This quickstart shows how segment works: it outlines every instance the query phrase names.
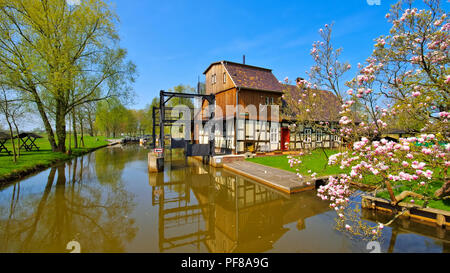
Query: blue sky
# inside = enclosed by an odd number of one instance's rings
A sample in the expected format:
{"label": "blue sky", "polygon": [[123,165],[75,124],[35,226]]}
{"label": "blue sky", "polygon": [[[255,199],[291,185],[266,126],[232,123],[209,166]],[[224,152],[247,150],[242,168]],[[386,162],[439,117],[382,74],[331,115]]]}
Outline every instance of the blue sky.
{"label": "blue sky", "polygon": [[[388,34],[390,26],[384,17],[391,5],[397,1],[380,0],[380,5],[369,5],[367,0],[308,0],[282,1],[254,0],[242,1],[220,0],[112,0],[116,11],[120,18],[119,32],[121,37],[121,46],[127,49],[131,60],[137,65],[139,76],[134,86],[138,97],[135,104],[128,107],[138,109],[146,107],[161,89],[167,90],[179,84],[196,85],[199,75],[204,82],[203,73],[210,63],[221,60],[240,62],[245,53],[247,64],[270,68],[278,79],[304,77],[313,63],[309,54],[314,41],[319,39],[318,29],[334,21],[334,46],[343,48],[342,61],[348,61],[356,68],[358,62],[363,63],[372,51],[375,38],[383,34]],[[355,68],[348,72],[349,78],[357,72]]]}

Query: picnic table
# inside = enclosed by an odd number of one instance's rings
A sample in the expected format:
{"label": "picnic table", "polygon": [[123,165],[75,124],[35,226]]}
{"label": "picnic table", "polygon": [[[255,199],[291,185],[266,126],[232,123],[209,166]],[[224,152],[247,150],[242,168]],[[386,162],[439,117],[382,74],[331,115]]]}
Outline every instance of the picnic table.
{"label": "picnic table", "polygon": [[9,155],[11,155],[11,152],[6,148],[5,144],[10,137],[9,135],[3,132],[0,132],[0,152],[5,152]]}
{"label": "picnic table", "polygon": [[32,133],[21,133],[15,138],[19,138],[19,139],[22,143],[21,145],[19,142],[19,149],[25,148],[24,149],[27,151],[31,151],[34,149],[38,151],[39,151],[39,147],[35,144],[36,139],[40,138],[44,138],[42,136]]}

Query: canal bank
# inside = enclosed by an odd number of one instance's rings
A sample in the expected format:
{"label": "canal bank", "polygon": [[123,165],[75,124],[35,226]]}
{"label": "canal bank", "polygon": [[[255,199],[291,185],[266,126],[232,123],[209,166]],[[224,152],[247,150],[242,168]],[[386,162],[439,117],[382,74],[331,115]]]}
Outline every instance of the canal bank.
{"label": "canal bank", "polygon": [[[434,226],[445,229],[450,230],[450,211],[426,207],[419,206],[414,204],[403,202],[399,202],[398,204],[394,205],[387,200],[373,196],[369,195],[362,195],[362,208],[370,210],[373,210],[396,215],[394,214],[400,213],[400,218],[418,222]],[[372,195],[376,195],[373,192]]]}
{"label": "canal bank", "polygon": [[[58,165],[71,160],[78,157],[91,153],[99,149],[120,144],[116,141],[112,141],[106,140],[110,142],[109,143],[90,148],[85,148],[76,150],[69,154],[58,153],[52,152],[44,152],[47,154],[54,154],[54,156],[50,156],[48,160],[43,163],[32,164],[28,166],[22,167],[17,167],[16,169],[12,169],[9,173],[3,174],[0,177],[0,185],[5,184],[12,183],[18,180],[23,179],[29,176],[45,170],[53,166]],[[36,155],[39,156],[40,151],[35,151]],[[26,154],[21,156],[27,156]],[[20,160],[20,156],[18,159]]]}

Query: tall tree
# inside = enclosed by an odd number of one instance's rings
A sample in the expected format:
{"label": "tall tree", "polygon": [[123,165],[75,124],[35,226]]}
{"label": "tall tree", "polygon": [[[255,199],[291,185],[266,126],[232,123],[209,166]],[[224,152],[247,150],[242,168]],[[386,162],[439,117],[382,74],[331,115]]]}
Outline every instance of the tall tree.
{"label": "tall tree", "polygon": [[[0,0],[0,56],[1,72],[0,83],[12,89],[22,91],[23,95],[35,103],[42,119],[53,151],[65,152],[66,126],[66,116],[77,107],[86,103],[115,96],[125,97],[131,92],[128,83],[134,81],[135,65],[126,61],[126,51],[118,46],[119,37],[115,28],[118,18],[104,0],[82,0],[79,5],[70,5],[64,0]],[[54,116],[54,132],[49,119],[50,114]],[[82,85],[89,88],[80,88]]]}
{"label": "tall tree", "polygon": [[[0,95],[0,110],[4,116],[9,130],[10,139],[12,143],[13,151],[13,161],[16,162],[19,153],[19,157],[21,152],[17,153],[20,149],[20,144],[18,136],[19,135],[19,131],[17,123],[17,119],[19,119],[23,113],[22,111],[23,109],[20,101],[11,90],[7,90],[2,86],[0,89],[1,90]],[[16,144],[14,134],[14,128],[17,135],[17,147]]]}
{"label": "tall tree", "polygon": [[159,99],[156,97],[155,96],[152,100],[151,104],[146,106],[145,110],[144,108],[145,115],[143,123],[143,127],[145,128],[145,131],[152,135],[153,131],[153,113],[152,111],[153,107],[158,108],[159,106]]}
{"label": "tall tree", "polygon": [[[169,106],[172,107],[176,106],[177,105],[185,105],[190,108],[191,108],[195,107],[193,105],[192,99],[186,98],[182,98],[174,97],[176,98],[172,98],[169,102]],[[192,86],[186,85],[181,84],[176,86],[171,89],[169,89],[169,92],[180,93],[195,93],[195,88],[191,87]]]}
{"label": "tall tree", "polygon": [[97,109],[96,118],[96,126],[99,130],[103,132],[108,136],[115,138],[119,135],[119,133],[125,132],[126,128],[126,117],[128,110],[121,104],[119,100],[115,99],[108,100],[99,102]]}
{"label": "tall tree", "polygon": [[343,62],[339,59],[343,50],[344,49],[340,48],[335,49],[332,40],[333,24],[329,25],[327,24],[319,30],[321,41],[317,41],[313,43],[313,48],[310,53],[313,58],[315,63],[311,68],[309,74],[311,83],[314,84],[314,89],[323,88],[332,92],[338,98],[342,104],[346,95],[342,90],[344,81],[343,77],[345,73],[351,69],[351,65],[347,62]]}
{"label": "tall tree", "polygon": [[[414,1],[403,0],[392,6],[391,12],[385,16],[392,25],[389,35],[380,36],[377,40],[372,54],[350,84],[358,87],[357,93],[352,91],[352,98],[344,104],[340,123],[342,136],[356,141],[348,151],[331,156],[329,161],[330,165],[339,164],[342,169],[348,171],[337,179],[331,178],[328,184],[319,188],[319,196],[332,201],[331,206],[335,208],[339,216],[338,220],[339,226],[351,232],[356,231],[361,234],[358,227],[362,223],[354,220],[351,212],[355,206],[350,201],[350,184],[355,183],[367,183],[379,189],[385,189],[389,196],[390,202],[395,205],[409,197],[411,203],[422,202],[425,208],[431,201],[442,200],[450,195],[450,180],[448,175],[450,143],[449,123],[450,113],[449,97],[450,85],[449,53],[450,47],[450,19],[445,11],[440,8],[440,1],[424,0],[425,10],[413,7]],[[391,116],[399,116],[399,119],[416,120],[414,126],[421,126],[422,135],[399,139],[398,143],[384,139],[373,141],[364,136],[376,135],[387,128]],[[374,110],[372,119],[357,123],[350,111],[350,106],[358,101]],[[363,228],[370,234],[380,235],[383,224],[376,227]],[[390,224],[404,212],[400,212],[387,224]]]}

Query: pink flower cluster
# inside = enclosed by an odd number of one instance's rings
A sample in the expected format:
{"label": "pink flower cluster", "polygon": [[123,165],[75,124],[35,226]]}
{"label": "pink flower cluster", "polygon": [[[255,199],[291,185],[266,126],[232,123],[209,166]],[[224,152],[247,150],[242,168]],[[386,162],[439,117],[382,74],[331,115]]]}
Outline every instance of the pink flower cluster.
{"label": "pink flower cluster", "polygon": [[[409,181],[415,181],[421,178],[433,179],[433,171],[425,168],[430,165],[434,165],[437,163],[443,165],[447,164],[449,155],[443,151],[441,146],[435,145],[428,147],[418,147],[412,143],[423,143],[433,141],[437,138],[433,134],[429,134],[418,137],[402,138],[398,143],[384,139],[370,143],[368,139],[364,137],[359,141],[355,142],[353,146],[353,153],[346,152],[333,155],[329,159],[329,164],[334,165],[340,163],[341,169],[352,167],[348,177],[352,180],[358,180],[363,179],[366,174],[382,175],[386,178],[394,182]],[[415,157],[422,158],[426,158],[430,164],[423,161],[413,160]]]}
{"label": "pink flower cluster", "polygon": [[[339,212],[343,211],[348,204],[350,195],[352,194],[349,188],[348,182],[350,178],[346,175],[343,175],[339,178],[335,178],[330,176],[328,184],[319,187],[317,191],[317,196],[324,200],[330,200],[330,207]],[[343,217],[342,213],[338,216]]]}

